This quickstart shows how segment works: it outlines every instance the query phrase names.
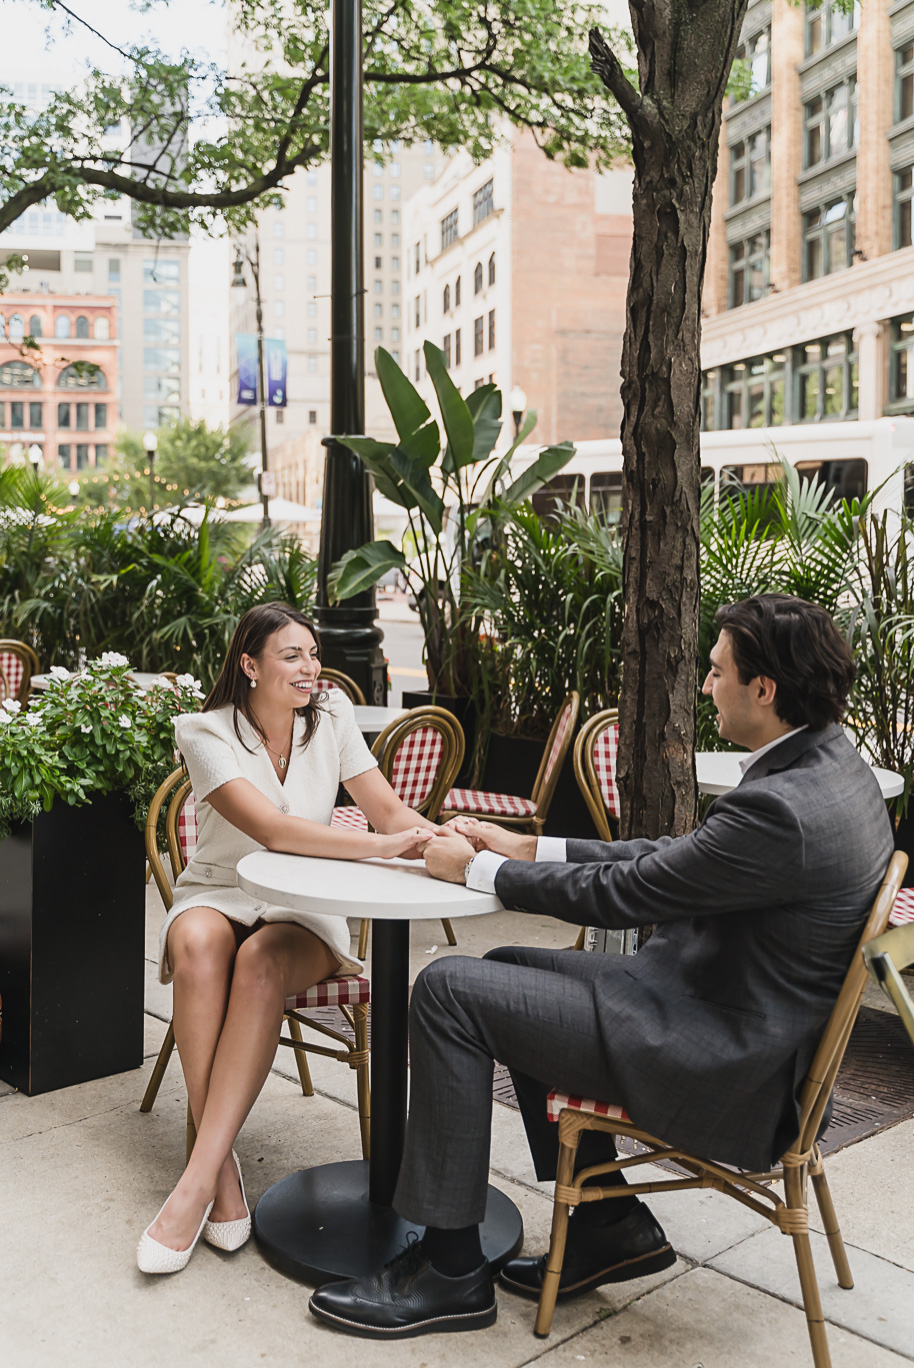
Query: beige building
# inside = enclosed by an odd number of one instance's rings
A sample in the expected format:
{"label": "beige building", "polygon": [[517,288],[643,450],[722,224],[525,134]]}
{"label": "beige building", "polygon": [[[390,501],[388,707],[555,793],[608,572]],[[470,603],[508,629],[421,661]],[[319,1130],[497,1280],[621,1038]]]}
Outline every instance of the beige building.
{"label": "beige building", "polygon": [[[702,427],[706,430],[758,429],[777,446],[778,430],[789,424],[813,427],[824,460],[829,453],[829,423],[861,424],[861,454],[833,465],[829,480],[841,493],[854,494],[867,487],[862,424],[887,416],[914,414],[914,241],[912,223],[914,160],[914,0],[869,0],[846,15],[834,1],[794,6],[787,0],[753,0],[746,16],[739,56],[744,60],[745,97],[729,103],[722,135],[704,299],[702,354],[704,370]],[[850,458],[852,444],[844,439],[841,450]]]}
{"label": "beige building", "polygon": [[406,219],[408,328],[404,362],[406,371],[430,401],[434,392],[424,370],[423,342],[430,340],[445,351],[456,384],[465,393],[491,380],[502,390],[507,428],[511,427],[509,395],[518,385],[539,419],[532,439],[540,443],[618,435],[621,412],[619,375],[631,238],[631,171],[624,169],[599,175],[587,170],[571,171],[546,158],[529,133],[513,130],[488,160],[476,166],[464,151],[447,158],[439,177],[409,200]]}

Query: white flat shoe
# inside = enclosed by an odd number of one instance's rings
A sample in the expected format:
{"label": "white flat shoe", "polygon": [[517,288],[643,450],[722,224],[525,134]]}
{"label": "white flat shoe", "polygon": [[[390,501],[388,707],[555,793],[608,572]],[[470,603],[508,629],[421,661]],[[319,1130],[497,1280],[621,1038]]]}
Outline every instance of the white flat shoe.
{"label": "white flat shoe", "polygon": [[237,1169],[242,1198],[244,1202],[246,1213],[245,1217],[230,1221],[214,1222],[206,1219],[202,1229],[203,1238],[211,1245],[226,1252],[234,1252],[241,1248],[249,1239],[252,1231],[252,1222],[247,1203],[240,1163],[236,1153],[233,1149],[232,1157]]}
{"label": "white flat shoe", "polygon": [[162,1244],[149,1235],[149,1230],[167,1204],[167,1200],[153,1221],[141,1235],[137,1250],[137,1264],[140,1271],[149,1274],[165,1274],[181,1271],[186,1267],[208,1219],[213,1203],[208,1204],[199,1228],[191,1244],[187,1249],[178,1251]]}

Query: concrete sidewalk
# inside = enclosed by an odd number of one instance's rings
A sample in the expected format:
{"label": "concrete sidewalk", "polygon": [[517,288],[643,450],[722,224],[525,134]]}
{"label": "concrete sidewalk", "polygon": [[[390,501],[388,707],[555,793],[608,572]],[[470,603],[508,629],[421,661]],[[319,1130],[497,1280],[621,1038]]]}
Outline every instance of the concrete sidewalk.
{"label": "concrete sidewalk", "polygon": [[[517,1368],[530,1364],[561,1368],[590,1363],[640,1368],[775,1368],[812,1363],[790,1241],[752,1213],[715,1193],[660,1194],[650,1201],[680,1257],[664,1275],[604,1289],[559,1309],[548,1341],[532,1336],[534,1305],[502,1291],[497,1324],[481,1334],[433,1336],[381,1345],[340,1335],[317,1323],[306,1311],[308,1290],[272,1270],[251,1244],[232,1257],[201,1244],[184,1273],[167,1278],[147,1279],[134,1266],[135,1243],[177,1180],[183,1159],[185,1098],[177,1061],[172,1062],[153,1113],[142,1117],[137,1108],[170,1014],[170,992],[155,981],[154,958],[162,907],[155,889],[148,890],[146,1062],[142,1070],[31,1099],[0,1088],[0,1210],[2,1214],[0,1366],[10,1368],[250,1368],[287,1362],[417,1368]],[[857,1285],[852,1292],[837,1288],[822,1235],[814,1240],[834,1368],[882,1368],[914,1361],[914,1118],[830,1158],[827,1169]],[[311,1058],[316,1097],[302,1098],[291,1051],[283,1050],[237,1144],[251,1201],[294,1169],[359,1155],[354,1075],[334,1062]],[[494,1105],[492,1181],[512,1196],[524,1215],[527,1251],[544,1249],[552,1211],[548,1188],[533,1179],[518,1112]],[[432,958],[449,953],[479,954],[500,943],[568,945],[570,929],[551,920],[506,914],[458,923],[459,947],[449,951],[439,923],[415,923],[412,935],[412,977]]]}

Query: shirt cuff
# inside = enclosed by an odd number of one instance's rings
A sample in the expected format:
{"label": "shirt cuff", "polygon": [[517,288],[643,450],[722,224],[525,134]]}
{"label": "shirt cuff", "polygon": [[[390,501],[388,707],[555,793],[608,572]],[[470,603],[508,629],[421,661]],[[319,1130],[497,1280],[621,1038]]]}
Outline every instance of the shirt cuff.
{"label": "shirt cuff", "polygon": [[535,858],[535,862],[567,862],[566,839],[554,837],[540,836],[537,841]]}
{"label": "shirt cuff", "polygon": [[478,853],[472,859],[469,874],[465,885],[471,890],[495,895],[495,877],[502,864],[506,862],[506,857],[487,850]]}

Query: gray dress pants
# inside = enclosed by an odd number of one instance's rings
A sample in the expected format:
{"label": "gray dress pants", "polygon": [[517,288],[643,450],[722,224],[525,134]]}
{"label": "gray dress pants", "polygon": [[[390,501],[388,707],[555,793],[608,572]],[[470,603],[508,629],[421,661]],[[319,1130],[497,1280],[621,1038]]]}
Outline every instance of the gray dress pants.
{"label": "gray dress pants", "polygon": [[[410,1006],[410,1107],[405,1149],[393,1206],[403,1217],[417,1224],[453,1229],[481,1222],[485,1214],[491,1132],[493,1061],[497,1059],[511,1070],[538,1180],[554,1178],[558,1146],[556,1125],[547,1119],[546,1096],[554,1088],[611,1101],[618,1096],[609,1059],[597,1029],[593,984],[607,964],[603,954],[508,947],[490,952],[484,959],[449,957],[427,966],[415,983]],[[610,1136],[584,1132],[577,1168],[611,1159],[615,1153]]]}

